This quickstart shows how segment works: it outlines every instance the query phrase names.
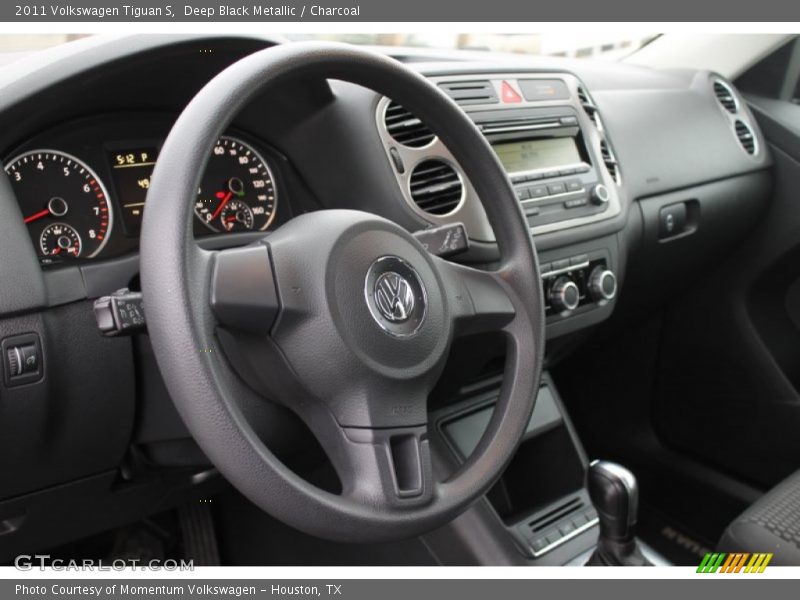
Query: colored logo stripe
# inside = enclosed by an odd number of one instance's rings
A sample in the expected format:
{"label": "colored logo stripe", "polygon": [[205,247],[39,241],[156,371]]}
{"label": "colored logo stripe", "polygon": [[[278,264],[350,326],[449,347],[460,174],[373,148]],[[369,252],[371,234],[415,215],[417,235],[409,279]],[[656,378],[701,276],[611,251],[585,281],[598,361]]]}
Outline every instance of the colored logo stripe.
{"label": "colored logo stripe", "polygon": [[700,564],[697,569],[697,573],[737,573],[741,572],[748,573],[763,573],[773,556],[773,553],[707,553]]}

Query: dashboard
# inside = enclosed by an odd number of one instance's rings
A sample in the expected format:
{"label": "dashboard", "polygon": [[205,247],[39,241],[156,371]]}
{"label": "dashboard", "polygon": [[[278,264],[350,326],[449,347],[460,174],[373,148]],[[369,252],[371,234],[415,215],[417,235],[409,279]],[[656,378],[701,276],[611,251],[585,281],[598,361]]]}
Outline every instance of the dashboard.
{"label": "dashboard", "polygon": [[[41,265],[51,267],[83,260],[108,258],[136,250],[150,181],[162,145],[174,116],[143,114],[116,114],[71,122],[36,135],[11,152],[3,163]],[[281,204],[281,156],[264,142],[244,132],[233,130],[225,133],[209,151],[207,165],[199,180],[197,200],[194,207],[195,237],[253,232],[266,232],[292,216],[288,199]]]}
{"label": "dashboard", "polygon": [[[206,466],[171,404],[145,335],[112,338],[99,335],[92,302],[121,288],[137,291],[139,234],[150,181],[160,149],[178,115],[200,88],[231,63],[278,42],[261,37],[159,35],[88,39],[0,69],[0,154],[8,181],[0,181],[0,340],[20,334],[40,336],[44,376],[37,382],[2,387],[0,461],[5,498],[44,494],[36,503],[59,514],[66,494],[81,498],[79,514],[100,514],[107,525],[126,516],[117,499],[119,467],[135,447],[149,467]],[[645,312],[693,277],[701,276],[710,259],[732,251],[763,214],[771,194],[771,152],[744,100],[720,75],[701,70],[666,71],[602,62],[500,57],[494,60],[415,55],[411,61],[400,52],[392,58],[406,62],[457,102],[494,148],[516,194],[537,250],[547,301],[548,361],[594,326]],[[496,266],[498,245],[481,205],[468,177],[436,134],[436,123],[425,124],[378,92],[341,81],[286,80],[245,107],[208,153],[206,169],[197,175],[198,196],[187,210],[199,246],[232,247],[259,239],[298,215],[315,210],[347,208],[377,214],[416,234],[462,225],[470,247],[450,259],[485,268]],[[307,437],[288,426],[286,414],[262,402],[251,408],[275,452],[290,456]],[[473,374],[502,357],[503,347],[490,341],[463,350],[452,371]],[[58,520],[64,536],[86,534],[81,521]],[[42,548],[52,545],[50,521],[41,521]],[[129,509],[132,514],[144,502],[131,492]],[[455,376],[442,387],[458,390]],[[83,498],[97,500],[88,510]]]}

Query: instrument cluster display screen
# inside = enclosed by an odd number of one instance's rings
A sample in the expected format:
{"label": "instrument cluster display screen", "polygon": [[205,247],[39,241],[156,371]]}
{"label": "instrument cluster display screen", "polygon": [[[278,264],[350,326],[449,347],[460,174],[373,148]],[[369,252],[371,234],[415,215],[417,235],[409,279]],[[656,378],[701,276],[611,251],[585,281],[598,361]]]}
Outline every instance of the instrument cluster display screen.
{"label": "instrument cluster display screen", "polygon": [[499,143],[491,145],[505,169],[508,173],[517,173],[563,166],[583,162],[575,139],[571,137],[554,137]]}
{"label": "instrument cluster display screen", "polygon": [[108,156],[110,163],[114,184],[118,195],[123,224],[128,236],[139,236],[147,192],[150,186],[150,180],[158,154],[157,147],[140,147],[111,151]]}

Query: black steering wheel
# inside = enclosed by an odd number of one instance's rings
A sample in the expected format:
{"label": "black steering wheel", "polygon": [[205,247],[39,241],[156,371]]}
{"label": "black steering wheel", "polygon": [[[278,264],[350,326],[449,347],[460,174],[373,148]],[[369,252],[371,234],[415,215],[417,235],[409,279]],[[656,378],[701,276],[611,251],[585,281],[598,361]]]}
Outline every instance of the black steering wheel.
{"label": "black steering wheel", "polygon": [[[228,67],[200,91],[177,120],[162,149],[149,191],[141,238],[141,276],[151,342],[169,392],[194,438],[222,474],[249,499],[281,521],[319,537],[360,542],[407,538],[446,524],[488,490],[510,459],[528,424],[538,388],[544,344],[544,312],[537,260],[528,226],[504,171],[487,142],[457,105],[425,78],[387,57],[341,44],[295,43],[260,51]],[[483,203],[501,253],[500,267],[491,272],[460,266],[430,255],[406,230],[388,220],[359,211],[325,210],[299,216],[251,246],[219,251],[202,250],[192,237],[193,204],[209,150],[240,109],[267,88],[296,77],[338,79],[368,87],[399,102],[432,127],[465,170]],[[490,331],[505,333],[508,356],[501,390],[491,422],[473,455],[444,482],[434,477],[427,428],[427,397],[442,370],[455,336]],[[340,495],[309,484],[279,461],[257,436],[236,400],[254,392],[290,408],[302,418],[326,451],[342,483]]]}

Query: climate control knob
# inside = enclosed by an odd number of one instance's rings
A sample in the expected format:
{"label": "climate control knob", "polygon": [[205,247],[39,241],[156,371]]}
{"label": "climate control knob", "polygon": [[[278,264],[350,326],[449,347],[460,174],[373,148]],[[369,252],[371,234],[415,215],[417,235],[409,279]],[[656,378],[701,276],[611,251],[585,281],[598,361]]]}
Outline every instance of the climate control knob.
{"label": "climate control knob", "polygon": [[550,289],[549,296],[550,302],[553,308],[559,312],[572,311],[578,307],[580,300],[580,292],[578,286],[573,280],[566,276],[560,276],[552,285]]}
{"label": "climate control knob", "polygon": [[617,290],[617,280],[615,274],[610,270],[601,265],[594,268],[590,274],[588,287],[591,298],[596,302],[604,303],[610,301],[616,296]]}

